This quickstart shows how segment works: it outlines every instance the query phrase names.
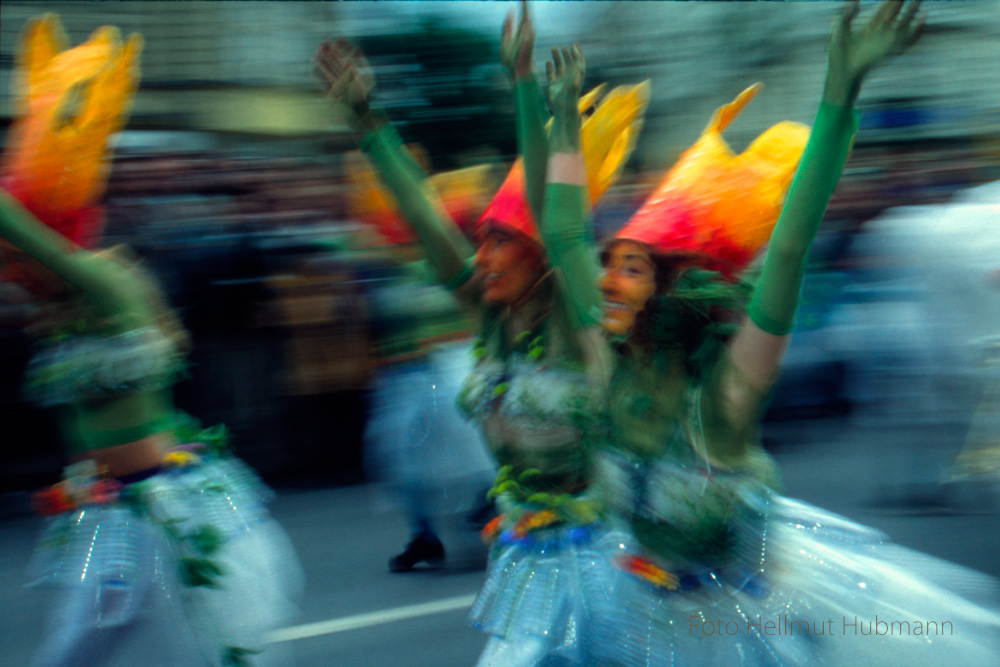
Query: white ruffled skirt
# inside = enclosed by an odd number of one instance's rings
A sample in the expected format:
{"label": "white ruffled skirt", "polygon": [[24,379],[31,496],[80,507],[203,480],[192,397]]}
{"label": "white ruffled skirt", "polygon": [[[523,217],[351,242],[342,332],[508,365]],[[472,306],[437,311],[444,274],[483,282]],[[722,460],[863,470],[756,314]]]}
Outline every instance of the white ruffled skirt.
{"label": "white ruffled skirt", "polygon": [[270,493],[253,472],[234,457],[223,457],[165,471],[124,488],[117,502],[84,506],[49,518],[32,565],[33,584],[53,589],[53,609],[50,625],[35,661],[40,665],[262,665],[283,663],[281,652],[264,644],[265,633],[285,625],[296,615],[304,579],[290,540],[264,507]]}
{"label": "white ruffled skirt", "polygon": [[522,539],[501,539],[494,547],[485,581],[470,613],[471,624],[492,635],[478,665],[502,665],[514,667],[535,667],[546,665],[608,664],[610,647],[599,632],[602,622],[613,615],[616,601],[614,583],[619,576],[614,567],[615,556],[625,547],[622,534],[610,533],[598,523],[585,526],[565,526],[534,531]]}
{"label": "white ruffled skirt", "polygon": [[943,665],[994,666],[1000,651],[1000,616],[997,612],[997,582],[987,576],[884,541],[882,534],[810,505],[774,495],[761,501],[761,512],[768,517],[756,573],[745,569],[681,571],[674,591],[620,570],[614,586],[616,614],[608,619],[609,632],[601,633],[614,642],[615,659],[602,664],[640,666],[878,665],[883,666]]}

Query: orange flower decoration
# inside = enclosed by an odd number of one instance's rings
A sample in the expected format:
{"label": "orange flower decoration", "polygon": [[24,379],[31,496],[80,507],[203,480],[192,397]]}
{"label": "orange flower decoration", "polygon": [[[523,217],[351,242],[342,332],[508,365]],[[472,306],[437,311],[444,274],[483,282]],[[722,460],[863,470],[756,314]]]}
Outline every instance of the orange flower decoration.
{"label": "orange flower decoration", "polygon": [[552,510],[544,510],[536,512],[528,512],[516,523],[513,529],[514,536],[517,538],[523,537],[532,530],[548,526],[560,520],[558,515]]}
{"label": "orange flower decoration", "polygon": [[32,499],[32,505],[34,510],[39,514],[43,516],[52,516],[75,509],[76,504],[72,498],[66,493],[65,486],[60,483],[41,490],[33,494]]}
{"label": "orange flower decoration", "polygon": [[679,586],[679,580],[677,576],[661,568],[648,559],[640,556],[629,555],[619,557],[619,566],[623,569],[632,574],[646,580],[658,587],[670,590],[677,590]]}
{"label": "orange flower decoration", "polygon": [[500,515],[491,520],[481,531],[480,536],[485,543],[490,544],[496,541],[502,529],[502,523],[505,515]]}

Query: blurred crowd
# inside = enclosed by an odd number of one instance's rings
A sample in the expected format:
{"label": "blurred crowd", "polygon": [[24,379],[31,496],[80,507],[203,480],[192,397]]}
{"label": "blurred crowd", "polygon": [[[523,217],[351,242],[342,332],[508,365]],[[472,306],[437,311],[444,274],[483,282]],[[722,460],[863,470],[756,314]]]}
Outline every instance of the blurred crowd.
{"label": "blurred crowd", "polygon": [[[401,264],[417,258],[411,248],[391,248],[356,218],[345,154],[355,142],[315,92],[308,61],[314,44],[336,31],[360,36],[380,76],[380,102],[400,124],[404,138],[424,144],[432,172],[488,163],[500,174],[514,149],[510,89],[496,61],[495,29],[505,8],[431,2],[419,12],[408,3],[346,4],[258,2],[250,13],[235,3],[127,3],[111,18],[102,5],[66,3],[58,8],[75,42],[104,21],[147,35],[141,86],[129,131],[118,137],[108,192],[105,245],[129,243],[159,275],[196,342],[189,380],[178,386],[178,402],[210,423],[226,422],[248,462],[268,475],[299,476],[318,469],[336,471],[341,479],[361,478],[364,423],[376,369],[394,356],[384,341],[386,314],[372,307],[380,290],[399,277]],[[1000,179],[995,73],[988,65],[997,23],[988,2],[972,2],[935,16],[933,32],[896,79],[875,79],[862,112],[861,131],[815,246],[788,365],[771,403],[770,419],[846,410],[865,401],[855,342],[845,342],[844,323],[855,303],[927,299],[916,283],[888,288],[875,266],[890,261],[919,271],[918,260],[873,254],[870,222],[894,207],[947,206],[962,190]],[[704,123],[705,110],[752,79],[772,86],[729,137],[736,148],[763,119],[810,117],[804,86],[816,84],[830,8],[821,3],[705,4],[690,12],[679,3],[641,3],[624,12],[583,2],[564,23],[557,5],[540,6],[540,20],[583,40],[594,82],[653,81],[653,99],[633,158],[594,214],[596,236],[606,238],[627,220],[662,177],[663,171]],[[9,433],[38,441],[37,449],[4,453],[0,484],[29,489],[58,470],[60,457],[46,418],[22,402],[19,382],[31,350],[23,330],[31,299],[12,285],[0,283],[0,417],[14,425]],[[10,73],[20,25],[41,9],[39,2],[4,3],[2,114],[9,121],[14,97]],[[467,334],[467,322],[440,316],[438,331],[421,331],[422,345]],[[910,309],[907,314],[916,329],[939,314]],[[969,48],[954,49],[951,35],[960,33]],[[672,42],[663,54],[651,31]],[[692,66],[709,58],[713,67]]]}
{"label": "blurred crowd", "polygon": [[[178,386],[178,405],[211,421],[225,422],[237,435],[240,452],[267,475],[300,477],[324,469],[341,481],[363,478],[362,440],[373,380],[380,365],[392,360],[394,344],[386,340],[386,309],[373,308],[381,289],[400,276],[401,261],[419,258],[411,248],[390,245],[352,215],[351,192],[339,152],[327,156],[283,154],[273,146],[227,148],[121,150],[113,166],[108,193],[105,244],[128,243],[159,275],[196,341],[189,381]],[[960,191],[998,179],[1000,172],[987,144],[947,142],[857,146],[829,210],[814,252],[786,373],[775,393],[768,417],[775,419],[857,410],[898,389],[887,386],[872,390],[871,351],[892,346],[902,351],[880,368],[908,388],[902,369],[916,375],[929,367],[918,362],[936,342],[926,334],[937,313],[921,305],[930,297],[919,279],[922,258],[884,252],[891,243],[875,222],[883,212],[900,207],[937,206],[943,212]],[[4,356],[0,410],[19,432],[39,441],[28,460],[5,460],[4,484],[26,488],[59,467],[59,453],[43,417],[21,401],[19,381],[31,352],[23,329],[30,304],[27,295],[6,284],[0,302]],[[638,207],[662,174],[629,170],[594,212],[596,234],[600,239],[614,232]],[[441,310],[437,325],[408,333],[419,347],[467,335],[469,323],[431,300],[428,308]],[[858,303],[881,304],[867,309],[869,329],[858,338]],[[978,388],[965,387],[965,414],[976,409]],[[961,253],[949,253],[949,261],[961,267]],[[957,228],[950,239],[959,243],[964,232]],[[906,408],[926,414],[913,400]]]}

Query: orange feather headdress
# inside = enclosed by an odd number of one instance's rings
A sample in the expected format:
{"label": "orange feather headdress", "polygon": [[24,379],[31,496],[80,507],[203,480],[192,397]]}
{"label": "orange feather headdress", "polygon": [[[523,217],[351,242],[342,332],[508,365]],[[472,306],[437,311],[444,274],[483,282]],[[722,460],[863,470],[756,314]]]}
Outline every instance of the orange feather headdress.
{"label": "orange feather headdress", "polygon": [[142,46],[142,38],[134,33],[123,45],[118,29],[111,26],[99,27],[84,44],[71,48],[57,16],[47,14],[30,21],[22,36],[16,70],[17,116],[9,132],[0,173],[0,184],[36,217],[77,244],[92,247],[98,240],[102,219],[99,204],[106,188],[110,156],[109,137],[125,125],[139,78],[138,62]]}
{"label": "orange feather headdress", "polygon": [[746,89],[732,102],[716,110],[700,138],[684,153],[640,209],[616,235],[615,240],[630,240],[646,243],[654,252],[690,254],[698,258],[699,265],[732,276],[747,266],[757,252],[769,239],[809,136],[809,127],[785,120],[762,133],[741,155],[734,154],[721,133],[764,86],[758,83]]}

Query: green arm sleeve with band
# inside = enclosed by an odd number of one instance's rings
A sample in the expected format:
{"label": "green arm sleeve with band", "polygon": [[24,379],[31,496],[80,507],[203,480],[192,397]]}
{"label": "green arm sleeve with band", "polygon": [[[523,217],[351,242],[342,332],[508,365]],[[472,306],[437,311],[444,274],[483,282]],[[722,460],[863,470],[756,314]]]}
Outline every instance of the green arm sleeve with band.
{"label": "green arm sleeve with band", "polygon": [[837,106],[825,102],[820,105],[813,128],[781,214],[770,239],[759,282],[749,308],[749,317],[763,331],[780,336],[792,332],[809,249],[822,221],[828,203],[838,182],[852,144],[858,121],[857,112],[850,108]]}
{"label": "green arm sleeve with band", "polygon": [[126,329],[151,324],[154,319],[144,305],[141,295],[135,294],[126,271],[114,262],[89,251],[78,248],[58,233],[39,221],[13,197],[4,191],[0,196],[0,237],[45,266],[85,295],[100,316],[119,317],[122,321],[119,328]]}
{"label": "green arm sleeve with band", "polygon": [[585,231],[585,222],[590,216],[588,187],[551,182],[547,187],[541,231],[552,264],[561,274],[564,281],[571,322],[574,326],[582,328],[599,325],[602,317],[601,296],[596,286],[598,274],[592,250],[593,245]]}
{"label": "green arm sleeve with band", "polygon": [[386,123],[364,135],[360,145],[373,161],[404,216],[418,234],[440,281],[453,290],[463,285],[472,275],[473,249],[454,223],[449,219],[423,171],[405,148],[399,136],[390,124]]}
{"label": "green arm sleeve with band", "polygon": [[532,212],[536,220],[542,220],[545,191],[548,154],[548,137],[545,127],[547,116],[543,98],[534,74],[517,79],[514,90],[517,138],[520,154],[523,158],[527,198]]}
{"label": "green arm sleeve with band", "polygon": [[[119,331],[155,323],[155,317],[142,303],[142,294],[131,287],[134,283],[126,270],[113,262],[89,251],[76,248],[62,236],[39,221],[9,194],[3,191],[0,195],[0,237],[45,266],[85,295],[100,315],[116,319]],[[62,409],[60,420],[64,441],[71,452],[79,452],[132,442],[172,427],[172,399],[169,388],[89,403],[78,403]]]}

